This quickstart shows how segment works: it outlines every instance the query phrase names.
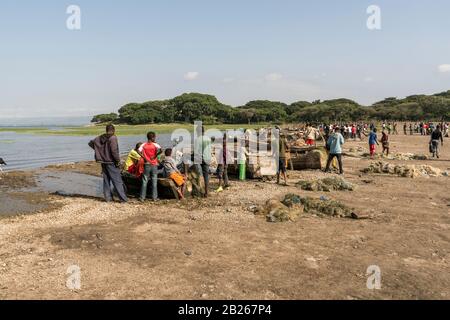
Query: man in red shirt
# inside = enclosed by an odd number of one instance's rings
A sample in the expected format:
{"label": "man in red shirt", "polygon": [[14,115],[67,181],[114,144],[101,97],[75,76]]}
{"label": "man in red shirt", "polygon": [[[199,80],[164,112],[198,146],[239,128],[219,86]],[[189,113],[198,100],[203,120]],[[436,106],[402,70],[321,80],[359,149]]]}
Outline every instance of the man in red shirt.
{"label": "man in red shirt", "polygon": [[156,142],[156,135],[154,132],[150,132],[147,134],[148,142],[142,145],[139,150],[145,162],[144,171],[142,178],[142,184],[140,196],[140,200],[141,202],[145,201],[147,194],[147,190],[149,179],[152,183],[152,201],[158,201],[158,193],[157,189],[158,175],[158,161],[157,157],[162,151],[160,146]]}

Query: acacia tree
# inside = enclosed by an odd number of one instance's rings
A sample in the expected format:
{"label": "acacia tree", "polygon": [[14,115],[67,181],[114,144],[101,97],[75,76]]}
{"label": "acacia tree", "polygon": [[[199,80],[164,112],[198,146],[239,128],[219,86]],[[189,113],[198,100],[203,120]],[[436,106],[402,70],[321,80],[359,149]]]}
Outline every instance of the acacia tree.
{"label": "acacia tree", "polygon": [[350,99],[338,99],[323,101],[317,100],[312,103],[301,101],[288,105],[281,102],[262,100],[251,101],[243,106],[236,108],[220,103],[215,96],[197,93],[190,93],[181,95],[170,100],[156,101],[150,101],[143,103],[131,103],[119,108],[119,115],[114,113],[97,115],[91,120],[96,123],[111,122],[129,123],[134,124],[182,122],[192,122],[196,120],[203,120],[209,123],[231,123],[250,124],[254,122],[264,122],[281,123],[286,121],[301,122],[355,121],[368,119],[413,121],[422,120],[445,120],[450,118],[450,90],[432,96],[420,95],[415,95],[402,99],[391,97],[378,102],[368,107],[363,106]]}
{"label": "acacia tree", "polygon": [[101,114],[94,116],[92,120],[90,121],[93,123],[110,123],[115,122],[118,120],[119,116],[115,113],[110,113],[108,114]]}

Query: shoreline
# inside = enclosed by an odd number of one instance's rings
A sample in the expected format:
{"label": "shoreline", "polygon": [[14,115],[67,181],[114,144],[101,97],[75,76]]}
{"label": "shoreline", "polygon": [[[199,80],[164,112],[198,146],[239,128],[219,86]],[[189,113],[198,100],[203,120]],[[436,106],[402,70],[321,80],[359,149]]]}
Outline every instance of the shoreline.
{"label": "shoreline", "polygon": [[[0,133],[5,132],[11,132],[19,134],[47,135],[52,136],[96,136],[104,133],[105,125],[95,125],[91,126],[65,127],[55,127],[61,130],[53,130],[46,127],[7,127],[9,128],[0,127]],[[117,136],[124,136],[145,135],[148,131],[152,130],[159,134],[166,134],[171,133],[175,130],[180,129],[184,129],[194,132],[194,124],[149,124],[147,125],[116,125]],[[253,129],[262,128],[268,124],[262,123],[261,124],[247,125],[228,125],[224,124],[216,125],[205,125],[206,128],[215,128],[219,130],[234,129],[246,128]]]}
{"label": "shoreline", "polygon": [[[248,180],[243,182],[232,179],[232,188],[219,194],[213,193],[208,199],[164,200],[159,203],[132,201],[128,204],[106,203],[100,199],[76,198],[50,195],[48,199],[39,194],[43,201],[49,201],[56,206],[37,213],[0,218],[1,263],[0,268],[0,299],[7,299],[245,299],[339,299],[449,299],[450,293],[448,286],[450,262],[448,235],[450,224],[448,212],[450,181],[449,177],[405,178],[388,175],[360,173],[373,161],[364,158],[344,157],[345,179],[356,186],[355,191],[303,191],[294,184],[301,180],[310,181],[332,176],[316,170],[289,171],[290,187],[279,186],[273,181]],[[358,220],[317,216],[304,212],[295,222],[269,223],[264,216],[255,214],[252,208],[263,205],[270,199],[280,199],[291,193],[318,199],[324,196],[347,205],[366,219]],[[391,144],[395,151],[420,153],[427,138],[417,136],[413,137],[393,136]],[[61,172],[99,173],[100,167],[91,161],[43,169],[56,176]],[[377,264],[382,270],[382,290],[367,290],[366,269]],[[434,160],[388,161],[392,163],[427,164],[445,170],[450,167],[450,153],[448,147],[444,147],[441,161]],[[69,290],[66,285],[68,267],[78,265],[82,271],[82,285],[80,290]],[[345,148],[365,147],[365,142],[349,141]],[[212,176],[211,183],[214,189],[217,185],[217,179]],[[16,175],[12,181],[23,187]]]}

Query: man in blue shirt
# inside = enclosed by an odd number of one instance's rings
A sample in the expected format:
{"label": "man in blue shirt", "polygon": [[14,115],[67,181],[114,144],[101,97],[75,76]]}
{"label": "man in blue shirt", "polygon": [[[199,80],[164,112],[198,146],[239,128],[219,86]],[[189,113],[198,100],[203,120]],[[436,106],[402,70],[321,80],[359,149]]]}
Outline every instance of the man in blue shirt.
{"label": "man in blue shirt", "polygon": [[344,138],[340,132],[340,128],[338,127],[337,127],[334,132],[329,138],[327,142],[327,149],[329,150],[329,154],[325,172],[330,172],[330,167],[333,160],[336,157],[338,161],[339,165],[339,171],[341,175],[343,174],[342,153],[342,146],[345,142]]}
{"label": "man in blue shirt", "polygon": [[369,137],[369,143],[370,155],[371,159],[374,159],[376,147],[376,145],[379,145],[377,134],[377,129],[375,128],[370,132]]}

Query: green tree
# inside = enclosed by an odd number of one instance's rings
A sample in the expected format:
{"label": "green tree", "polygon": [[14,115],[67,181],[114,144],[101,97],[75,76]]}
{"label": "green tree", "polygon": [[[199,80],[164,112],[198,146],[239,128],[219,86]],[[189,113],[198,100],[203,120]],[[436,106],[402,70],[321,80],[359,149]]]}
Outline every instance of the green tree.
{"label": "green tree", "polygon": [[111,113],[107,114],[101,114],[94,116],[92,120],[90,121],[93,123],[112,123],[117,121],[119,117],[116,113]]}

